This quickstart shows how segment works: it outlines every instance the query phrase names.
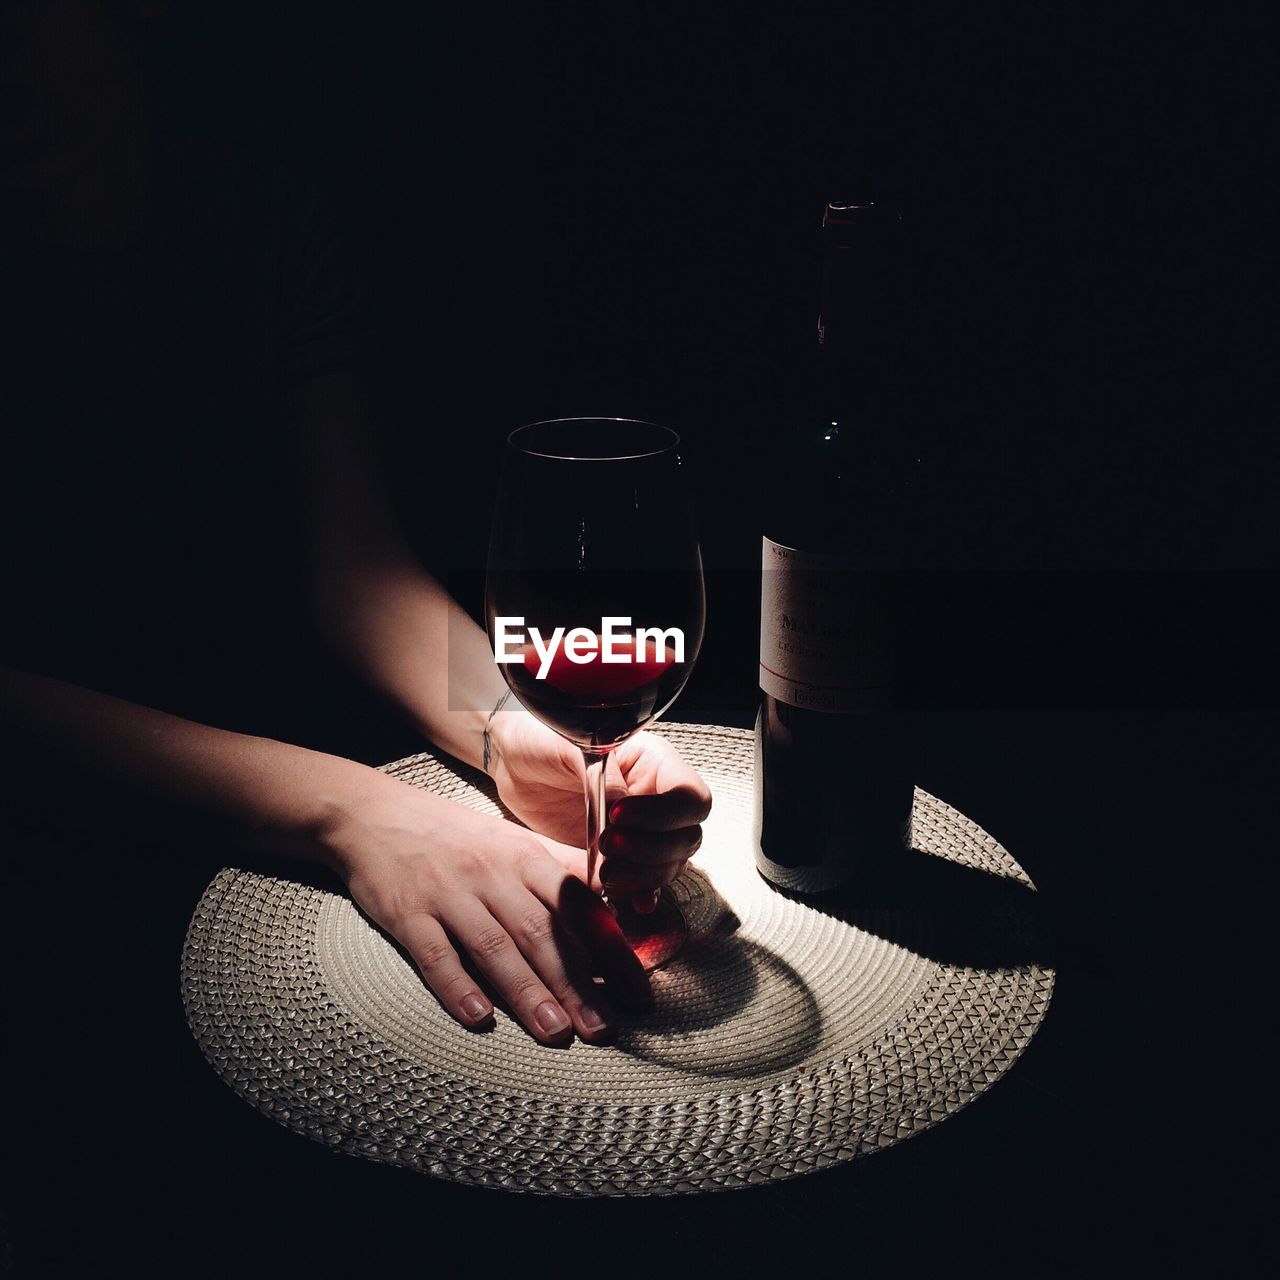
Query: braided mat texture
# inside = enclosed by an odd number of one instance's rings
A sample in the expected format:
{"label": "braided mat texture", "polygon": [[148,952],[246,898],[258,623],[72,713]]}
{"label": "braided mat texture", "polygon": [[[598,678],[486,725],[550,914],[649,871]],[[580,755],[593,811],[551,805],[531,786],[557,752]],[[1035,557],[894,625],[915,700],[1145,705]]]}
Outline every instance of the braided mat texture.
{"label": "braided mat texture", "polygon": [[[666,1195],[736,1188],[789,1178],[883,1149],[944,1120],[1000,1078],[1030,1041],[1048,1008],[1054,972],[1035,964],[985,970],[938,962],[890,940],[902,930],[860,927],[773,892],[754,870],[751,847],[752,739],[746,731],[671,723],[659,729],[709,781],[715,803],[695,865],[671,890],[687,916],[691,937],[680,957],[653,977],[655,1008],[623,1024],[612,1044],[543,1048],[501,1011],[489,1033],[466,1032],[444,1013],[404,956],[343,895],[246,870],[223,869],[207,888],[190,923],[182,961],[183,995],[190,1029],[218,1075],[247,1102],[291,1130],[341,1151],[466,1183],[560,1196]],[[946,804],[917,791],[913,843],[930,854],[1030,884],[1024,872],[993,839]],[[423,754],[385,766],[385,772],[478,809],[499,812],[483,777]]]}

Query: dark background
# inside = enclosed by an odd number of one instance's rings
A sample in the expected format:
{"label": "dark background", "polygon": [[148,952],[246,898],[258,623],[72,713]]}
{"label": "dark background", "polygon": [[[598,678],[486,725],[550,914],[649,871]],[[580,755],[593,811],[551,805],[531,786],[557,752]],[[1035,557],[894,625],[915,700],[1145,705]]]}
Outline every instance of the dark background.
{"label": "dark background", "polygon": [[282,161],[336,190],[371,280],[382,326],[377,390],[402,512],[431,567],[451,575],[482,571],[492,479],[506,430],[542,416],[600,413],[651,417],[681,430],[697,475],[706,561],[725,576],[714,584],[708,654],[689,696],[708,690],[721,663],[738,666],[726,688],[752,683],[754,658],[735,614],[713,608],[735,573],[755,574],[759,508],[768,501],[769,456],[786,447],[811,346],[817,291],[817,225],[825,199],[851,189],[898,205],[909,237],[919,545],[947,636],[926,667],[925,702],[950,705],[1254,706],[1274,701],[1275,684],[1227,657],[1186,674],[1205,647],[1254,649],[1271,600],[1252,572],[1273,567],[1277,530],[1270,511],[1277,450],[1263,390],[1273,329],[1258,322],[1266,251],[1250,234],[1264,158],[1265,79],[1248,55],[1254,24],[1178,13],[1151,20],[1118,8],[991,15],[869,6],[750,17],[571,6],[501,6],[482,15],[417,12],[413,6],[280,3],[180,10],[170,17],[156,71],[169,118]]}
{"label": "dark background", "polygon": [[[911,1274],[959,1263],[1029,1275],[1071,1269],[1102,1254],[1124,1265],[1216,1260],[1262,1236],[1236,1175],[1234,1141],[1252,1136],[1265,1112],[1243,969],[1242,907],[1270,850],[1250,810],[1273,789],[1274,443],[1264,392],[1275,332],[1258,321],[1264,246],[1248,225],[1264,159],[1260,123],[1271,91],[1250,53],[1262,34],[1249,17],[1025,7],[996,14],[860,6],[766,13],[544,6],[436,9],[281,1],[174,7],[158,40],[157,88],[172,120],[278,158],[335,189],[369,268],[382,331],[374,388],[403,516],[424,559],[474,604],[498,453],[507,430],[540,416],[600,413],[649,417],[680,429],[695,470],[709,584],[708,641],[676,716],[748,725],[753,717],[759,510],[769,499],[770,453],[787,448],[816,306],[816,227],[825,198],[864,189],[901,207],[911,249],[919,542],[927,569],[915,594],[923,646],[921,781],[1003,841],[1035,878],[1057,930],[1059,983],[1045,1027],[1007,1080],[941,1128],[856,1166],[766,1190],[660,1203],[557,1203],[469,1191],[336,1157],[272,1127],[219,1085],[185,1036],[174,985],[185,908],[157,936],[154,987],[128,1001],[182,1103],[159,1137],[66,1152],[78,1175],[25,1188],[10,1228],[19,1262],[81,1213],[94,1185],[134,1189],[105,1219],[89,1214],[105,1259],[184,1250],[226,1275],[267,1263],[330,1268],[471,1252],[480,1271],[835,1265]],[[418,747],[347,689],[298,736],[374,762]],[[192,904],[207,867],[172,877]]]}

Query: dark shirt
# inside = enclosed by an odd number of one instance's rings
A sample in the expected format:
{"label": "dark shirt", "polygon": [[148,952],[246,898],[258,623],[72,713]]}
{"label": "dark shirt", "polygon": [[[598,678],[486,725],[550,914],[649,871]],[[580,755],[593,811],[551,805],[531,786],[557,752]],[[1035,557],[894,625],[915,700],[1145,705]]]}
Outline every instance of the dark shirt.
{"label": "dark shirt", "polygon": [[361,286],[331,204],[306,184],[235,153],[185,140],[160,147],[152,219],[144,240],[120,253],[72,253],[9,237],[0,248],[0,393],[6,440],[0,471],[0,660],[199,718],[252,729],[255,699],[277,686],[290,648],[305,630],[299,584],[298,509],[283,422],[283,394],[289,383],[335,369],[361,369],[370,348]]}

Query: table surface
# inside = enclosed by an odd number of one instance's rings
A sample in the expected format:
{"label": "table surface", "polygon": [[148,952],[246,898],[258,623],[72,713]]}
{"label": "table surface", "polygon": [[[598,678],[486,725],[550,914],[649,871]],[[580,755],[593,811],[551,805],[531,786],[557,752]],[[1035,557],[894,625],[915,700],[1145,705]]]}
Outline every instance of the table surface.
{"label": "table surface", "polygon": [[[954,713],[924,718],[920,783],[971,817],[1009,848],[1037,882],[1061,944],[1054,1003],[1040,1033],[1006,1079],[945,1125],[873,1157],[792,1183],[726,1194],[669,1200],[568,1202],[475,1190],[329,1153],[271,1124],[232,1095],[205,1064],[183,1024],[175,973],[188,912],[218,860],[216,851],[183,865],[133,832],[116,829],[100,880],[67,889],[66,918],[110,924],[113,910],[152,911],[158,927],[145,943],[121,929],[97,928],[87,949],[51,949],[41,930],[20,942],[27,965],[36,953],[62,992],[52,1003],[18,983],[6,1069],[14,1117],[11,1158],[22,1175],[10,1199],[9,1232],[21,1257],[103,1250],[134,1259],[200,1256],[235,1273],[246,1257],[323,1274],[340,1267],[435,1258],[439,1249],[474,1250],[488,1273],[519,1266],[522,1274],[708,1266],[819,1266],[841,1255],[904,1275],[972,1258],[1083,1260],[1106,1231],[1110,1257],[1151,1264],[1167,1248],[1185,1254],[1230,1207],[1193,1132],[1200,1084],[1185,1073],[1194,1035],[1179,1036],[1182,1069],[1172,1072],[1164,1014],[1172,962],[1179,967],[1176,1003],[1206,998],[1179,947],[1178,929],[1197,929],[1190,951],[1210,944],[1199,925],[1173,912],[1179,873],[1193,864],[1207,828],[1247,784],[1236,768],[1260,727],[1256,717],[1204,713]],[[747,723],[740,709],[681,705],[681,719]],[[382,759],[413,753],[418,743],[390,733]],[[1201,768],[1206,745],[1217,748],[1217,771]],[[1187,1200],[1196,1203],[1195,1231],[1186,1234]]]}

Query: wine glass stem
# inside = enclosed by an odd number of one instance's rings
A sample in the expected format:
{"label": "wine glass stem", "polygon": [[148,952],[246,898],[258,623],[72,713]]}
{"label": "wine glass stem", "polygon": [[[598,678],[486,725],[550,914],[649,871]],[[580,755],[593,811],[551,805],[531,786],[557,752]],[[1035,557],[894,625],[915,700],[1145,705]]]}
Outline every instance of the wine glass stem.
{"label": "wine glass stem", "polygon": [[593,883],[600,853],[599,845],[606,823],[606,771],[607,753],[595,752],[584,749],[583,754],[586,767],[585,773],[587,882],[589,886]]}

